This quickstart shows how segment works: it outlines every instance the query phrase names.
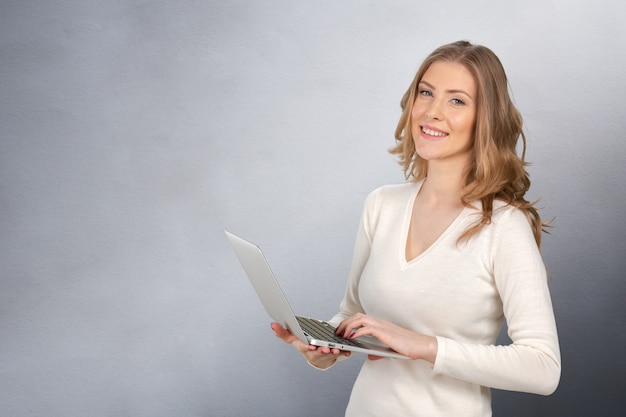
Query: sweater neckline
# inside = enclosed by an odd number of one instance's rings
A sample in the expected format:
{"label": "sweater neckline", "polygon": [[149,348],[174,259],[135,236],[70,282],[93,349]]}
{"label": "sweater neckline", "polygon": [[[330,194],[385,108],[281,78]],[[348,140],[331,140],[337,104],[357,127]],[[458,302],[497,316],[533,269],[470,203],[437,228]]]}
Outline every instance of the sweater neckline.
{"label": "sweater neckline", "polygon": [[412,191],[412,195],[408,199],[401,231],[402,234],[399,247],[401,264],[403,268],[405,268],[417,263],[426,257],[431,253],[455,230],[457,225],[466,215],[468,211],[468,207],[464,207],[458,215],[428,248],[417,256],[409,260],[406,257],[406,247],[412,214],[414,204],[418,194],[423,184],[424,180],[420,180],[416,185]]}

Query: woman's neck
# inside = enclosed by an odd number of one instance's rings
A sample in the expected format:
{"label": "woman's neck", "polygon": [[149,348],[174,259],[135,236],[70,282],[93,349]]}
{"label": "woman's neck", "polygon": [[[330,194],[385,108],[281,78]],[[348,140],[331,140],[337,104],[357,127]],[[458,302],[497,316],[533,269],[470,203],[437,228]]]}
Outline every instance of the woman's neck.
{"label": "woman's neck", "polygon": [[443,203],[455,203],[462,204],[461,198],[465,187],[465,171],[463,167],[438,164],[429,164],[427,175],[420,191],[420,193],[425,202],[429,202],[434,204]]}

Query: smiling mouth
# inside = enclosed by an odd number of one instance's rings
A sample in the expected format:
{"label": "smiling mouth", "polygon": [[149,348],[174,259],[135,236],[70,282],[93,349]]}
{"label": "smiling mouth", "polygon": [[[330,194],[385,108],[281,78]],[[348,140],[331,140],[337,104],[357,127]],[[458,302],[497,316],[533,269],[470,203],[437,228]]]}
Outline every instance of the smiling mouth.
{"label": "smiling mouth", "polygon": [[423,127],[422,126],[421,131],[425,134],[430,136],[439,137],[443,137],[448,136],[448,134],[440,131],[437,131]]}

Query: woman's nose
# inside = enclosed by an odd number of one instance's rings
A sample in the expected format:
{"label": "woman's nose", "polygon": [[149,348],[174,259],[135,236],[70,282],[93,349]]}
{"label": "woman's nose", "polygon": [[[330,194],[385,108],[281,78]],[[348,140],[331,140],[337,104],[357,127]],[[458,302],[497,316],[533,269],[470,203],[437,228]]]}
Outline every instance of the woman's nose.
{"label": "woman's nose", "polygon": [[437,100],[433,100],[430,105],[426,112],[426,115],[428,119],[437,120],[442,120],[443,116],[443,112],[441,108],[441,104]]}

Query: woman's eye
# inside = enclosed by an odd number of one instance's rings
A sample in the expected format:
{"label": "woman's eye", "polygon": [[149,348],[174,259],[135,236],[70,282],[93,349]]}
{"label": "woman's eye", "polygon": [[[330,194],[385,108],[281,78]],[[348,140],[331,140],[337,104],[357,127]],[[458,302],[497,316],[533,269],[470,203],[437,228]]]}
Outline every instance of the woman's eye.
{"label": "woman's eye", "polygon": [[420,90],[418,91],[419,95],[428,96],[432,96],[432,93],[428,90]]}
{"label": "woman's eye", "polygon": [[456,98],[455,98],[451,100],[453,104],[458,105],[463,105],[466,103],[460,99]]}

